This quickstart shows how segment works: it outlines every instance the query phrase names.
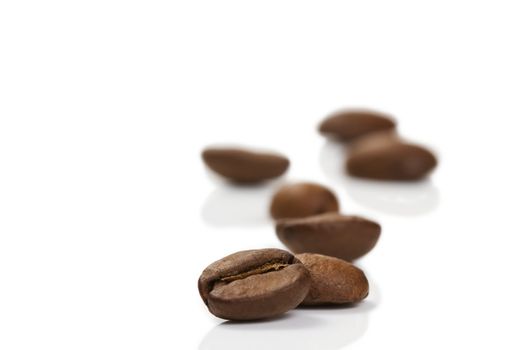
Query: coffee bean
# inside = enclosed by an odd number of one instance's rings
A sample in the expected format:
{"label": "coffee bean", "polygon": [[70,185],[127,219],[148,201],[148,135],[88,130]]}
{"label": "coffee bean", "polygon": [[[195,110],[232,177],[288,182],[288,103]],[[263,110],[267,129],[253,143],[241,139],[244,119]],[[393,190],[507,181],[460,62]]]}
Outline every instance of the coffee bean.
{"label": "coffee bean", "polygon": [[343,260],[337,258],[324,255],[308,253],[295,255],[310,272],[311,280],[311,286],[308,294],[301,304],[302,305],[341,304],[358,302],[367,297],[369,289],[368,281],[363,271],[352,264]]}
{"label": "coffee bean", "polygon": [[337,112],[326,118],[319,126],[319,131],[323,134],[341,141],[353,141],[365,135],[376,132],[381,131],[391,130],[395,128],[395,121],[389,116],[378,112],[363,110],[350,109]]}
{"label": "coffee bean", "polygon": [[285,173],[289,166],[289,160],[285,157],[279,154],[258,152],[237,148],[207,148],[202,152],[202,157],[207,166],[215,172],[232,181],[248,183],[258,182],[275,178],[280,176]]}
{"label": "coffee bean", "polygon": [[423,178],[429,174],[437,165],[437,160],[432,152],[421,146],[405,142],[394,135],[390,134],[378,134],[361,139],[354,145],[350,149],[346,164],[347,173],[359,177],[381,180],[418,180]]}
{"label": "coffee bean", "polygon": [[359,258],[369,252],[375,245],[380,235],[381,228],[379,224],[364,218],[356,216],[346,216],[335,213],[326,213],[320,215],[296,219],[283,219],[278,221],[276,225],[276,230],[278,238],[294,253],[315,253],[332,256],[349,261]]}
{"label": "coffee bean", "polygon": [[242,251],[232,254],[209,265],[200,276],[198,284],[200,295],[211,313],[218,317],[231,320],[252,320],[273,317],[284,313],[300,304],[308,292],[310,285],[310,277],[306,268],[291,253],[278,249],[261,249]]}
{"label": "coffee bean", "polygon": [[329,212],[338,212],[339,206],[336,196],[327,187],[312,183],[298,183],[296,184],[286,185],[279,189],[273,196],[270,208],[271,215],[274,219],[289,218],[296,218],[309,216]]}

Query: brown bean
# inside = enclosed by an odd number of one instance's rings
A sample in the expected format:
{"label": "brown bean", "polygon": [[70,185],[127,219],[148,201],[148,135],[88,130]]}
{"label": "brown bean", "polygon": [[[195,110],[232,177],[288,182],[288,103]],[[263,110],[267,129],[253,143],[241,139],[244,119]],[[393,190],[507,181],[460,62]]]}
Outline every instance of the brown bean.
{"label": "brown bean", "polygon": [[376,244],[379,238],[381,229],[380,225],[370,220],[356,216],[347,216],[334,213],[327,213],[320,215],[296,219],[283,219],[278,221],[276,225],[276,230],[278,238],[294,253],[315,253],[337,257],[349,261],[359,258],[369,252]]}
{"label": "brown bean", "polygon": [[339,111],[329,116],[320,124],[319,129],[320,132],[325,135],[341,141],[353,141],[368,134],[381,131],[392,130],[395,128],[395,121],[389,116],[385,114],[373,111],[354,109],[348,109]]}
{"label": "brown bean", "polygon": [[271,215],[274,219],[289,218],[296,218],[309,216],[329,212],[339,212],[339,207],[338,200],[333,192],[324,186],[312,183],[296,183],[281,187],[274,195],[272,199],[270,209]]}
{"label": "brown bean", "polygon": [[313,305],[332,304],[355,303],[360,301],[368,296],[369,288],[369,283],[363,271],[352,264],[346,261],[337,258],[319,254],[303,253],[296,256],[310,272],[311,280],[311,286],[308,294],[300,305]]}
{"label": "brown bean", "polygon": [[381,180],[396,180],[403,181],[418,180],[427,176],[437,166],[437,160],[433,153],[424,147],[406,142],[391,134],[377,134],[372,136],[363,138],[350,147],[346,165],[347,172],[353,176]]}
{"label": "brown bean", "polygon": [[200,295],[211,313],[218,317],[231,320],[250,320],[274,317],[294,308],[301,303],[308,292],[310,285],[310,277],[306,268],[291,253],[278,249],[260,249],[243,251],[232,254],[209,265],[200,276],[198,284]]}
{"label": "brown bean", "polygon": [[236,182],[249,183],[259,182],[276,178],[285,173],[289,166],[290,162],[286,157],[278,154],[263,152],[259,152],[238,148],[207,148],[202,152],[202,157],[207,166],[215,172],[228,179]]}

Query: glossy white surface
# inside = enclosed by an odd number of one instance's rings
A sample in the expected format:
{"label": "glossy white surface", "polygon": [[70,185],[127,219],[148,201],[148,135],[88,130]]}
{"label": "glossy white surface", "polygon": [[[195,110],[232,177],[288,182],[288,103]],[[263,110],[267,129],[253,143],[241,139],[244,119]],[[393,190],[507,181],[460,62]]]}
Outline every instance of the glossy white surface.
{"label": "glossy white surface", "polygon": [[[297,1],[256,3],[243,1],[176,2],[170,1],[137,2],[104,0],[86,3],[59,1],[0,2],[0,349],[362,349],[525,348],[523,329],[525,308],[523,199],[525,195],[523,153],[525,59],[523,10],[520,2],[441,1],[430,6],[420,1],[312,2]],[[335,189],[345,213],[364,215],[381,222],[384,231],[376,248],[358,263],[371,280],[370,298],[354,308],[298,309],[274,321],[242,324],[225,323],[209,314],[198,295],[196,285],[200,272],[211,262],[239,249],[280,247],[267,214],[268,201],[278,184],[299,180],[317,181]],[[346,177],[341,170],[341,148],[317,135],[316,125],[327,113],[344,106],[370,106],[396,115],[403,136],[427,144],[438,152],[441,164],[429,180],[415,184],[373,183]],[[279,150],[289,156],[293,164],[284,179],[254,188],[234,188],[206,171],[199,157],[203,146],[218,142],[231,142]]]}

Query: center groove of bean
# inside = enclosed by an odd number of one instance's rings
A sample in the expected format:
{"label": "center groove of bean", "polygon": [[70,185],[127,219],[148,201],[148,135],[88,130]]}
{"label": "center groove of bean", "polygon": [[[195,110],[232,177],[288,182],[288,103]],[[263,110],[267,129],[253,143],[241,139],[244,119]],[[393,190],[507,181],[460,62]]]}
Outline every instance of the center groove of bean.
{"label": "center groove of bean", "polygon": [[252,275],[258,274],[262,274],[273,271],[277,271],[283,269],[290,265],[285,263],[279,262],[270,262],[265,264],[254,269],[237,274],[229,276],[222,277],[219,281],[226,282],[230,282],[236,280],[243,279]]}

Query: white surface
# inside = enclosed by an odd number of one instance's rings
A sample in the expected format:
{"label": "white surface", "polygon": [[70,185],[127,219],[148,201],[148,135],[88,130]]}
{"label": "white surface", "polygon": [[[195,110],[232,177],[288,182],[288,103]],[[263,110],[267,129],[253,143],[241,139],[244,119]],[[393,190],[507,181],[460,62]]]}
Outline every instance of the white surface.
{"label": "white surface", "polygon": [[[80,2],[60,1],[1,1],[0,8],[0,349],[349,349],[525,348],[523,329],[525,309],[523,199],[525,194],[523,182],[525,58],[522,2],[441,1],[429,6],[420,1],[305,2],[191,1],[103,1]],[[277,183],[253,189],[235,189],[208,175],[199,159],[202,147],[213,142],[232,142],[275,149],[288,155],[293,163],[284,181],[305,179],[327,184],[337,191],[344,212],[366,215],[381,222],[384,232],[375,250],[357,263],[368,273],[373,286],[369,300],[354,308],[299,310],[271,323],[227,324],[209,314],[199,298],[196,285],[201,270],[217,258],[241,249],[281,246],[265,213],[268,199]],[[316,134],[316,125],[329,111],[344,106],[367,106],[395,114],[403,135],[430,145],[440,154],[440,164],[430,181],[412,186],[375,185],[341,176],[339,149]]]}

